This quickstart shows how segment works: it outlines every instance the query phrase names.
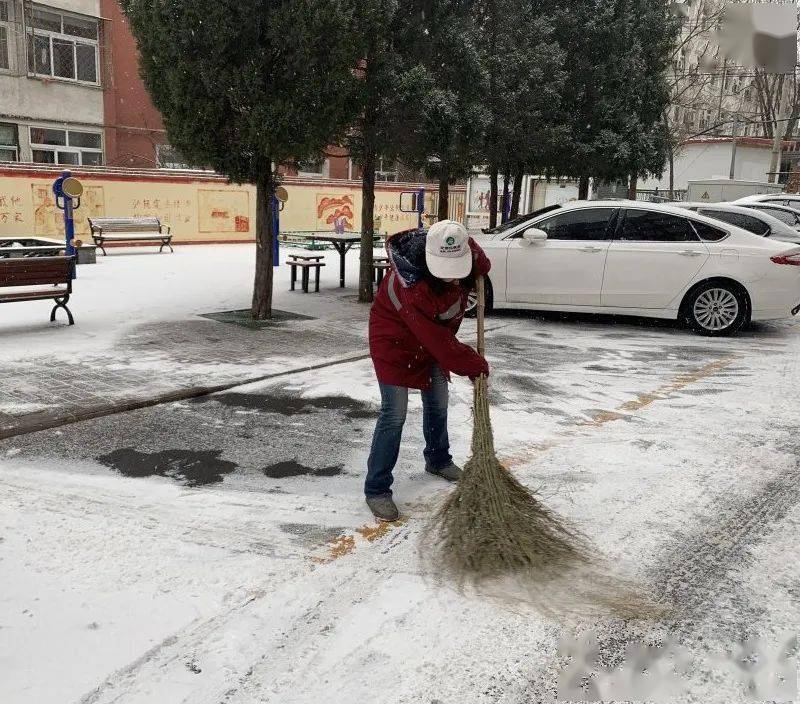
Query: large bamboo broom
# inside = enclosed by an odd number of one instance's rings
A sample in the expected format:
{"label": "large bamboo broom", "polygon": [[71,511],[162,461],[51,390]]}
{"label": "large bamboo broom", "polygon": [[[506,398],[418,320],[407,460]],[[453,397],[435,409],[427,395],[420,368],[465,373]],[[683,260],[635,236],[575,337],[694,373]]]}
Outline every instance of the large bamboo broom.
{"label": "large bamboo broom", "polygon": [[[463,586],[472,586],[489,595],[529,604],[553,616],[610,615],[627,619],[662,617],[668,607],[653,600],[637,582],[617,574],[618,570],[597,553],[586,538],[543,505],[534,492],[522,485],[499,461],[495,453],[489,410],[487,379],[482,375],[474,383],[474,422],[471,455],[455,488],[432,518],[423,550],[430,559],[434,573],[442,573]],[[478,352],[485,355],[484,315],[485,302],[483,277],[477,277]]]}
{"label": "large bamboo broom", "polygon": [[[481,376],[474,382],[474,424],[472,440],[472,454],[456,487],[433,517],[431,534],[434,540],[427,545],[435,550],[437,567],[461,583],[470,581],[474,584],[511,577],[521,577],[529,583],[531,579],[550,577],[561,568],[585,562],[588,552],[586,541],[574,530],[565,525],[539,501],[535,494],[520,483],[500,463],[495,454],[488,402],[487,377]],[[485,355],[484,322],[485,299],[483,277],[477,277],[477,299],[478,353]]]}

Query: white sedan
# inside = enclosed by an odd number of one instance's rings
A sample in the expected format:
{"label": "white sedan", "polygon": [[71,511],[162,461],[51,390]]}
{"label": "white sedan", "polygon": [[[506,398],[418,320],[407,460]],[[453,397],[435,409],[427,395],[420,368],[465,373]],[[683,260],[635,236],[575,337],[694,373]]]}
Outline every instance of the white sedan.
{"label": "white sedan", "polygon": [[769,237],[774,240],[796,244],[800,244],[800,232],[767,212],[752,208],[730,203],[703,203],[681,202],[673,205],[693,211],[702,215],[734,225],[754,234],[764,237]]}
{"label": "white sedan", "polygon": [[759,194],[743,197],[732,202],[735,204],[740,205],[747,203],[757,203],[781,205],[787,207],[800,211],[800,195],[796,194],[775,193],[769,194]]}
{"label": "white sedan", "polygon": [[780,319],[794,315],[800,310],[800,247],[755,235],[735,226],[672,206],[632,201],[580,201],[537,211],[474,237],[493,263],[487,286],[487,307],[619,314],[683,320],[703,335],[730,335],[750,320]]}

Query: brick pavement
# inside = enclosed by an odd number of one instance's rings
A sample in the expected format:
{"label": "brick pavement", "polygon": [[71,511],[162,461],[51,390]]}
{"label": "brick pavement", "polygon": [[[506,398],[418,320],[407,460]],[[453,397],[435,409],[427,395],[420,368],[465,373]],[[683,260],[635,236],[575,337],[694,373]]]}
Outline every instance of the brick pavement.
{"label": "brick pavement", "polygon": [[0,436],[8,436],[39,427],[49,427],[78,418],[107,413],[117,407],[124,408],[209,387],[242,383],[264,376],[366,353],[366,306],[348,305],[333,319],[302,318],[278,321],[256,328],[199,317],[178,321],[144,323],[128,329],[109,352],[81,355],[79,359],[63,359],[51,356],[35,356],[0,362]]}

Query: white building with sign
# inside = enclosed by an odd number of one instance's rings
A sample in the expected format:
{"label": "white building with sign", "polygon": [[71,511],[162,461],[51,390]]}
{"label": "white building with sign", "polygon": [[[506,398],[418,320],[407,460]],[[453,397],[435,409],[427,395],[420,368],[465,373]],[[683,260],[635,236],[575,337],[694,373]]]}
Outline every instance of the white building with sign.
{"label": "white building with sign", "polygon": [[[677,192],[687,190],[689,181],[729,177],[733,145],[731,137],[706,137],[687,140],[676,149],[673,168],[674,188]],[[734,165],[734,179],[741,180],[763,182],[769,181],[772,140],[754,137],[737,137]],[[657,189],[663,193],[669,190],[669,166],[667,163],[663,177],[639,180],[638,189],[649,191]],[[787,152],[795,147],[795,142],[783,142],[784,159]],[[782,170],[789,169],[787,164]]]}

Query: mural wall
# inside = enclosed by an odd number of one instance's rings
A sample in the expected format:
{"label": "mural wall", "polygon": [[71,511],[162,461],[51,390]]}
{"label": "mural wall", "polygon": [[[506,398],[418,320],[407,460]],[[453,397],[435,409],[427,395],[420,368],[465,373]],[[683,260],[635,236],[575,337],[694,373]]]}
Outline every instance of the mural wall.
{"label": "mural wall", "polygon": [[[75,214],[76,232],[79,237],[89,240],[88,217],[156,216],[171,227],[175,242],[221,242],[250,241],[254,239],[256,195],[254,187],[229,183],[215,176],[171,176],[158,171],[140,172],[135,177],[120,170],[73,172],[85,186],[80,208]],[[0,169],[0,235],[35,235],[51,237],[63,237],[63,219],[53,200],[52,183],[58,173],[4,165]],[[360,231],[362,198],[357,182],[305,181],[287,179],[284,184],[290,196],[281,213],[281,231],[331,231],[337,228],[347,231]],[[402,184],[380,184],[376,189],[375,212],[377,230],[384,235],[417,226],[417,214],[400,212],[400,192],[419,186]],[[465,191],[456,187],[456,193]]]}

